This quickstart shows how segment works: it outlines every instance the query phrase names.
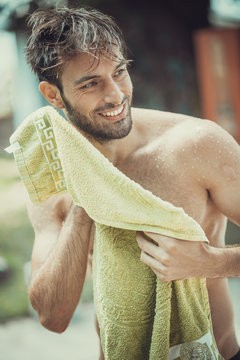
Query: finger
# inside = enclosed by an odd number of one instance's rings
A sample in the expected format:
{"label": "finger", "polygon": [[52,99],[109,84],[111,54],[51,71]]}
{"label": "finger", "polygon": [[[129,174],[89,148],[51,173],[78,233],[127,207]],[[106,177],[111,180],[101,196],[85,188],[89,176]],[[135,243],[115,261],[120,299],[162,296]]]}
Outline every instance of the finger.
{"label": "finger", "polygon": [[153,258],[148,254],[142,251],[141,256],[141,261],[146,265],[150,267],[157,277],[163,281],[167,281],[166,282],[174,280],[174,277],[170,276],[168,268],[158,261]]}
{"label": "finger", "polygon": [[152,269],[156,276],[161,280],[167,282],[168,282],[173,280],[175,280],[170,277],[154,269]]}
{"label": "finger", "polygon": [[158,247],[158,246],[152,243],[143,237],[139,237],[138,239],[137,237],[138,246],[139,244],[140,249],[153,256],[156,254]]}
{"label": "finger", "polygon": [[154,258],[158,261],[165,265],[169,265],[171,259],[165,250],[164,250],[157,245],[154,244],[144,238],[142,239],[138,239],[137,241],[140,248],[143,251],[149,255]]}
{"label": "finger", "polygon": [[158,261],[152,257],[147,253],[143,251],[142,250],[140,260],[144,263],[149,266],[154,270],[156,271],[163,272],[166,270],[165,266]]}
{"label": "finger", "polygon": [[146,235],[152,239],[157,242],[157,243],[163,245],[168,243],[166,242],[170,242],[168,241],[172,239],[176,240],[175,239],[164,235],[150,232],[145,232]]}
{"label": "finger", "polygon": [[137,231],[136,234],[136,240],[146,240],[146,238],[145,234],[141,231]]}

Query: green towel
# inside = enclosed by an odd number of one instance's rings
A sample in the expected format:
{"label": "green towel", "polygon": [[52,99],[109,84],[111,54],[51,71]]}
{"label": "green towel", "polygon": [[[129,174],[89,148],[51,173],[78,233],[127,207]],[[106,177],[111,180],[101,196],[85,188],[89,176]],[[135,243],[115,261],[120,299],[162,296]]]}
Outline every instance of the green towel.
{"label": "green towel", "polygon": [[202,359],[222,359],[217,349],[213,334],[205,279],[192,279],[170,282],[161,282],[155,275],[152,270],[140,261],[140,252],[136,240],[136,231],[149,231],[191,241],[208,241],[202,229],[197,222],[186,214],[183,210],[157,197],[123,174],[53,108],[48,106],[40,109],[28,116],[11,137],[8,151],[13,152],[21,175],[33,203],[38,204],[54,194],[67,191],[72,197],[75,204],[83,207],[96,224],[93,265],[94,299],[101,332],[101,339],[105,360],[128,360],[191,359],[198,356]]}

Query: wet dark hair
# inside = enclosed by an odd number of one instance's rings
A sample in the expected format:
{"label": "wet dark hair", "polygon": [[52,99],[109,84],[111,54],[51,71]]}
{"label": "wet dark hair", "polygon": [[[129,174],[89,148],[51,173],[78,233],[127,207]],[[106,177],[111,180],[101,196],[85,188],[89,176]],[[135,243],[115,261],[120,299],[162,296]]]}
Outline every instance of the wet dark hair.
{"label": "wet dark hair", "polygon": [[79,53],[88,53],[97,59],[102,52],[106,52],[115,58],[118,56],[114,53],[114,44],[118,47],[123,58],[126,58],[126,46],[120,29],[111,16],[104,14],[97,10],[84,8],[72,9],[66,7],[55,9],[40,9],[31,14],[28,20],[28,26],[32,28],[32,33],[29,38],[26,47],[25,53],[27,62],[38,77],[39,81],[46,81],[57,86],[62,91],[60,76],[65,63]]}

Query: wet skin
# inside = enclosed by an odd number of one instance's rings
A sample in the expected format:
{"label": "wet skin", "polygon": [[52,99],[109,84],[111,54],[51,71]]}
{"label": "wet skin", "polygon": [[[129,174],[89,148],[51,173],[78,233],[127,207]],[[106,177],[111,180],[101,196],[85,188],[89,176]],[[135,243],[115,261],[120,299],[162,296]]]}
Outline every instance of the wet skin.
{"label": "wet skin", "polygon": [[[132,85],[125,65],[121,61],[102,56],[97,67],[89,66],[93,61],[90,55],[80,54],[66,64],[61,78],[64,97],[55,87],[45,83],[40,84],[41,91],[51,104],[64,110],[72,124],[125,174],[164,200],[181,207],[201,225],[213,247],[223,247],[227,217],[240,225],[239,195],[240,181],[240,151],[232,138],[213,123],[183,115],[142,109],[132,109],[132,128],[129,109],[132,95]],[[212,261],[207,262],[209,249],[203,244],[195,245],[196,260],[188,259],[184,253],[178,257],[179,268],[189,268],[189,275],[183,274],[183,278],[192,276],[209,277],[208,284],[209,297],[215,337],[221,354],[227,359],[235,354],[238,348],[234,332],[232,306],[226,279],[213,267]],[[47,200],[55,213],[64,214],[57,221],[53,220],[49,226],[49,236],[56,239],[51,242],[44,237],[44,254],[40,254],[37,242],[33,254],[33,268],[36,273],[42,263],[46,262],[47,254],[57,242],[56,234],[60,231],[63,219],[67,218],[71,203],[70,196],[65,196]],[[29,207],[33,223],[43,210],[34,211]],[[193,272],[199,263],[199,273]],[[58,231],[52,230],[55,221]],[[148,259],[143,256],[141,260],[147,263]],[[88,127],[83,129],[81,121]],[[47,228],[46,220],[42,223]],[[163,276],[159,270],[158,277]],[[184,261],[189,262],[186,267]],[[119,114],[114,113],[121,110]]]}
{"label": "wet skin", "polygon": [[99,64],[95,64],[98,61],[88,55],[78,55],[65,66],[62,78],[63,91],[62,96],[68,117],[75,127],[84,134],[87,134],[93,141],[97,140],[101,142],[126,137],[130,131],[132,124],[130,112],[130,108],[132,95],[132,86],[127,67],[128,62],[125,59],[111,58],[107,55],[100,60]]}

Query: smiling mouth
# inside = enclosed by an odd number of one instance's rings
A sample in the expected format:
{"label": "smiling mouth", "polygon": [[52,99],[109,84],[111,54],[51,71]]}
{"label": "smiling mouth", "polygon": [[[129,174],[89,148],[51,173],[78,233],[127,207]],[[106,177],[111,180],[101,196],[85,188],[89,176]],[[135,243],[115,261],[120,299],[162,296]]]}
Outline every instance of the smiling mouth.
{"label": "smiling mouth", "polygon": [[113,119],[113,120],[121,118],[124,113],[124,112],[126,105],[127,104],[123,104],[119,107],[120,108],[114,111],[111,111],[99,113],[99,115],[103,116],[104,117],[109,119]]}

